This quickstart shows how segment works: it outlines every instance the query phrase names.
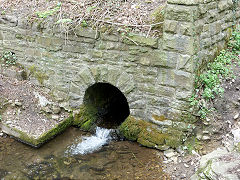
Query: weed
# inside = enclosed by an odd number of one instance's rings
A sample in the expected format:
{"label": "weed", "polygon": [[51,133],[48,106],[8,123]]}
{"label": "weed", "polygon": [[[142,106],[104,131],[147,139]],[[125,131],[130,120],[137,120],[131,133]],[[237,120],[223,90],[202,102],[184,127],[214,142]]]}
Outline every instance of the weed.
{"label": "weed", "polygon": [[40,12],[36,12],[37,16],[40,18],[47,18],[48,16],[52,16],[53,15],[58,11],[60,10],[61,4],[60,2],[59,2],[56,7],[47,11]]}
{"label": "weed", "polygon": [[5,66],[9,66],[14,65],[16,64],[17,58],[14,52],[8,51],[7,51],[3,52],[3,53],[0,60],[4,63]]}
{"label": "weed", "polygon": [[192,96],[189,100],[192,107],[191,109],[192,113],[198,116],[202,119],[206,118],[208,114],[214,110],[212,107],[212,102],[215,98],[223,95],[224,90],[221,86],[222,80],[228,77],[235,78],[231,67],[232,61],[236,61],[240,62],[239,54],[240,46],[240,34],[238,31],[234,31],[229,43],[228,49],[220,52],[219,56],[216,57],[213,62],[208,63],[207,68],[206,66],[206,71],[201,74],[195,78],[195,88],[194,92]]}

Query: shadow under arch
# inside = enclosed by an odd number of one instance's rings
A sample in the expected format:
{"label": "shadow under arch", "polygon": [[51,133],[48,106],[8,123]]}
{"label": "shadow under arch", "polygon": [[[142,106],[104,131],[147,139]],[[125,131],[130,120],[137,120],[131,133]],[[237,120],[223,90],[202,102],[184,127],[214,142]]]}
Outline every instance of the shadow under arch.
{"label": "shadow under arch", "polygon": [[122,92],[116,87],[108,83],[96,83],[86,89],[84,97],[83,102],[86,108],[89,108],[93,109],[94,115],[96,119],[96,125],[101,127],[108,128],[115,128],[117,127],[129,116],[130,112],[128,103],[126,98]]}

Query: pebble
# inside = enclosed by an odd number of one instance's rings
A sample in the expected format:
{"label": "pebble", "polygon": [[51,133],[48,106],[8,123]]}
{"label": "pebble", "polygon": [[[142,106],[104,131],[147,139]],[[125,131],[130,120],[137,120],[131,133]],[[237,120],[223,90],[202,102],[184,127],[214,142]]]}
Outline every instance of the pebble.
{"label": "pebble", "polygon": [[202,140],[210,140],[212,138],[208,137],[210,136],[204,135],[202,136]]}
{"label": "pebble", "polygon": [[12,124],[12,121],[6,121],[6,124]]}
{"label": "pebble", "polygon": [[53,105],[52,110],[54,114],[59,114],[61,110],[62,109],[58,106],[57,105]]}
{"label": "pebble", "polygon": [[172,156],[174,157],[171,157],[171,159],[174,163],[175,164],[179,163],[178,162],[178,158],[176,156]]}
{"label": "pebble", "polygon": [[182,174],[180,178],[181,179],[182,179],[186,178],[186,174]]}
{"label": "pebble", "polygon": [[22,106],[22,103],[17,100],[16,99],[14,103],[15,105],[16,106]]}
{"label": "pebble", "polygon": [[187,168],[189,168],[189,165],[185,163],[184,162],[184,166]]}
{"label": "pebble", "polygon": [[52,115],[52,119],[57,120],[59,119],[59,116],[57,115]]}
{"label": "pebble", "polygon": [[176,154],[173,149],[169,149],[169,150],[164,151],[164,156],[167,156],[165,157],[170,158],[176,155]]}
{"label": "pebble", "polygon": [[239,113],[237,113],[236,115],[235,113],[234,120],[238,119],[239,115]]}
{"label": "pebble", "polygon": [[4,136],[3,135],[2,131],[1,133],[0,131],[0,137]]}

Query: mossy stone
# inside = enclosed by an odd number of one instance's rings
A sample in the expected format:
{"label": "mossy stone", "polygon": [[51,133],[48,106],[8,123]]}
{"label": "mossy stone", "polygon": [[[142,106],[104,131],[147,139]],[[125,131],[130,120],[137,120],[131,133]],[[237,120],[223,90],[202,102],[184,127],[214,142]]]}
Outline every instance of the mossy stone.
{"label": "mossy stone", "polygon": [[85,131],[88,131],[94,129],[95,125],[95,123],[97,119],[96,113],[97,113],[96,109],[90,106],[81,105],[79,113],[74,116],[74,118],[73,125],[74,125]]}
{"label": "mossy stone", "polygon": [[18,130],[19,129],[15,129],[13,130],[20,134],[20,136],[18,138],[19,140],[24,142],[32,146],[37,147],[41,146],[44,143],[53,138],[60,133],[64,131],[67,127],[71,126],[73,122],[73,119],[72,114],[71,116],[63,121],[54,128],[43,134],[37,139],[33,138],[35,137],[30,137],[30,136],[23,132]]}
{"label": "mossy stone", "polygon": [[121,134],[129,140],[136,141],[140,132],[141,132],[141,128],[144,128],[140,126],[141,122],[140,122],[133,117],[131,116],[130,116],[120,125],[119,129]]}

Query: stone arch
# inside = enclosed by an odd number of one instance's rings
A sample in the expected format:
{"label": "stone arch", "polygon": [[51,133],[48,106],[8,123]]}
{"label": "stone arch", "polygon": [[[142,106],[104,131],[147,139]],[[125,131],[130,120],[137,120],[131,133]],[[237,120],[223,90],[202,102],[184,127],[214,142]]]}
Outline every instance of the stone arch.
{"label": "stone arch", "polygon": [[69,94],[70,100],[70,106],[75,107],[76,107],[80,106],[83,102],[84,94],[87,88],[95,84],[96,83],[108,83],[118,88],[123,94],[126,98],[128,101],[129,97],[129,94],[134,90],[135,86],[133,75],[129,74],[126,72],[120,67],[111,66],[107,65],[98,65],[96,66],[89,66],[91,67],[86,66],[81,68],[78,73],[71,82]]}
{"label": "stone arch", "polygon": [[130,112],[128,103],[126,98],[120,90],[116,87],[108,83],[99,82],[94,84],[87,88],[85,92],[83,100],[83,104],[86,109],[87,112],[91,114],[91,119],[93,119],[95,125],[102,127],[109,128],[115,128],[117,127],[129,116]]}

